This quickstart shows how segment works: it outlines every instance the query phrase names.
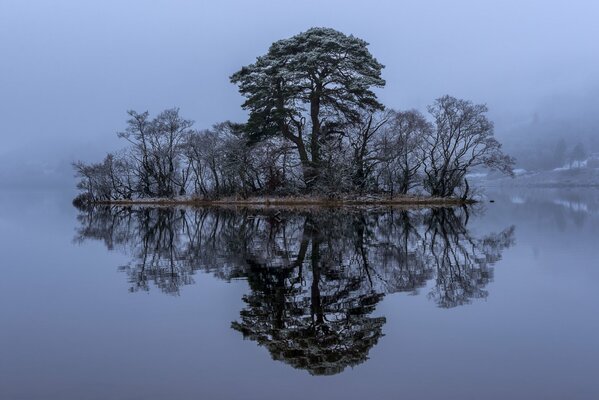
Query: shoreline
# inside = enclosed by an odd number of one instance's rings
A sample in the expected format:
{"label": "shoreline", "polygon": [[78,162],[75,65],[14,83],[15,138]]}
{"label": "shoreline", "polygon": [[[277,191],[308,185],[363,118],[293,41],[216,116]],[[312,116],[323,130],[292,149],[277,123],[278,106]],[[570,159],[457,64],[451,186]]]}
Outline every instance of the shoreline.
{"label": "shoreline", "polygon": [[300,197],[258,197],[245,199],[233,198],[226,198],[213,200],[189,198],[155,198],[124,200],[107,200],[90,202],[89,205],[106,205],[129,206],[143,205],[150,206],[165,206],[228,207],[234,206],[245,207],[273,207],[296,206],[340,207],[349,206],[381,206],[422,208],[423,207],[453,207],[471,205],[479,202],[472,199],[450,198],[422,197],[369,198],[341,198],[337,199]]}

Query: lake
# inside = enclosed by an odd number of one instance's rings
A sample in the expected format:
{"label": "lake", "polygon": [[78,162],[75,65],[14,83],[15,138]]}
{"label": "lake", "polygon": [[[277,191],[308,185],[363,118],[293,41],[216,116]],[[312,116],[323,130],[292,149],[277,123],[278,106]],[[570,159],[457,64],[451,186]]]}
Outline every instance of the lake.
{"label": "lake", "polygon": [[467,208],[404,209],[383,207],[286,209],[107,207],[79,210],[72,207],[68,195],[55,192],[0,192],[0,233],[2,253],[0,288],[0,399],[365,399],[455,399],[599,399],[597,364],[599,357],[599,261],[599,189],[487,189],[488,197],[494,200]]}

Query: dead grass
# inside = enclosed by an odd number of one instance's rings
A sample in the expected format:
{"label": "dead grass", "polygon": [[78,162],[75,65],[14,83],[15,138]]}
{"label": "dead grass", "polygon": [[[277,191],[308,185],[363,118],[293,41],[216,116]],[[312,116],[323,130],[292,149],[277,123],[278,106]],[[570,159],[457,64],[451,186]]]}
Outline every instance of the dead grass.
{"label": "dead grass", "polygon": [[170,199],[164,198],[100,201],[95,204],[130,205],[145,205],[168,206],[184,205],[189,206],[230,206],[255,207],[300,207],[304,206],[333,207],[356,206],[386,206],[410,208],[437,207],[459,206],[473,204],[475,200],[456,198],[446,198],[415,196],[397,196],[392,198],[379,196],[362,196],[331,198],[307,196],[290,196],[288,197],[254,197],[248,198],[230,197],[213,200],[186,197]]}

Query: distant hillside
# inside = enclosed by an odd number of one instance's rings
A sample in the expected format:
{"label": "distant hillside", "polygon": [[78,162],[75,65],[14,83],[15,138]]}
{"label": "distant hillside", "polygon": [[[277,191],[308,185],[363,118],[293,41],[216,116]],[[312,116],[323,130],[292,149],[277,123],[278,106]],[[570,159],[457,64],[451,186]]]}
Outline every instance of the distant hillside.
{"label": "distant hillside", "polygon": [[494,186],[499,185],[504,186],[523,186],[566,187],[589,186],[599,187],[599,168],[573,168],[569,169],[559,169],[551,171],[544,171],[530,172],[520,170],[515,178],[498,177],[490,176],[478,176],[474,179],[480,184]]}

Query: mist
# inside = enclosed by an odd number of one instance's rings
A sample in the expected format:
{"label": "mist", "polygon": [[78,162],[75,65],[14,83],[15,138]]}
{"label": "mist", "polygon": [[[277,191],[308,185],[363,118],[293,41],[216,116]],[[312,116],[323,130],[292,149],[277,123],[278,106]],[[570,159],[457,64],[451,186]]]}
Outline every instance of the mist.
{"label": "mist", "polygon": [[599,4],[587,1],[505,1],[498,4],[471,1],[379,2],[337,1],[317,2],[266,1],[246,2],[162,1],[148,2],[4,1],[0,3],[0,117],[0,181],[13,186],[71,188],[73,184],[70,163],[75,160],[99,160],[105,153],[124,146],[115,134],[124,127],[128,109],[154,113],[176,105],[186,117],[194,120],[197,129],[225,120],[244,121],[246,113],[239,107],[243,100],[229,80],[231,74],[265,52],[273,41],[296,34],[314,26],[327,26],[366,40],[373,55],[386,66],[382,74],[388,85],[377,93],[383,105],[399,109],[414,108],[424,111],[433,100],[447,93],[488,105],[498,138],[520,161],[543,145],[551,150],[562,137],[570,146],[582,141],[589,151],[599,151],[599,55],[597,50]]}

